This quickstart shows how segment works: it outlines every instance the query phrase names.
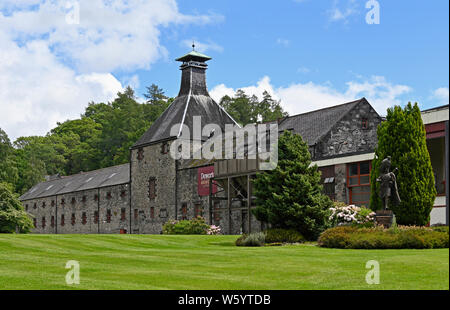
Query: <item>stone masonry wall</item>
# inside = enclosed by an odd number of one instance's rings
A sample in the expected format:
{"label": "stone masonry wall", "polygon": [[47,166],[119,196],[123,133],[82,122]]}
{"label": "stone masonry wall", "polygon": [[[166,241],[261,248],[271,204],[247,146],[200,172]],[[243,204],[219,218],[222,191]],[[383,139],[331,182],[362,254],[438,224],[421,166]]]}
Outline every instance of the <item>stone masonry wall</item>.
{"label": "stone masonry wall", "polygon": [[[137,149],[131,150],[131,204],[132,222],[131,233],[148,234],[157,234],[161,233],[163,224],[170,218],[175,218],[175,175],[176,169],[175,164],[175,160],[171,157],[169,152],[163,154],[162,142]],[[150,199],[149,190],[150,180],[154,179],[155,191],[155,197]],[[167,147],[171,146],[169,141]]]}
{"label": "stone masonry wall", "polygon": [[[357,153],[373,152],[377,144],[377,126],[381,123],[381,119],[373,108],[368,103],[363,101],[351,110],[344,118],[337,122],[330,132],[319,141],[315,148],[314,160],[333,157],[340,155],[349,155]],[[364,119],[366,122],[366,127],[363,126]]]}
{"label": "stone masonry wall", "polygon": [[[75,192],[59,195],[23,201],[23,204],[26,210],[36,221],[36,227],[31,231],[34,233],[48,233],[71,234],[96,233],[120,233],[121,228],[128,231],[129,221],[129,184],[124,184],[95,189]],[[122,209],[124,209],[126,218],[122,221]],[[109,218],[108,214],[108,209],[111,215]],[[45,217],[45,227],[43,220]]]}

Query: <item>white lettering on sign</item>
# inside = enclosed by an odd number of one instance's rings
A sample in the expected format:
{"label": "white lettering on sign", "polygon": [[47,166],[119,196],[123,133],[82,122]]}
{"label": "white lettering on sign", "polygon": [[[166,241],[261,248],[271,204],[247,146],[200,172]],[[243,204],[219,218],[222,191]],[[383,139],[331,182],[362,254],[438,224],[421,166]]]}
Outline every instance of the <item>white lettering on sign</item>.
{"label": "white lettering on sign", "polygon": [[214,177],[214,172],[210,172],[212,173],[201,173],[201,180],[204,180],[209,179]]}

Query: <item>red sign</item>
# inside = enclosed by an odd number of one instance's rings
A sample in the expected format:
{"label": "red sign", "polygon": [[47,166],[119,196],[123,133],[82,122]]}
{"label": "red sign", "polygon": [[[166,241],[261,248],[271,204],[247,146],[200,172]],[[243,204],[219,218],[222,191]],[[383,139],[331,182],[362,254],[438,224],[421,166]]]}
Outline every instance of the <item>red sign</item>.
{"label": "red sign", "polygon": [[[210,181],[214,176],[214,166],[208,166],[206,167],[202,167],[198,168],[198,195],[201,196],[205,196],[209,195],[209,185]],[[212,192],[215,193],[217,192],[217,185],[213,184],[212,188]]]}

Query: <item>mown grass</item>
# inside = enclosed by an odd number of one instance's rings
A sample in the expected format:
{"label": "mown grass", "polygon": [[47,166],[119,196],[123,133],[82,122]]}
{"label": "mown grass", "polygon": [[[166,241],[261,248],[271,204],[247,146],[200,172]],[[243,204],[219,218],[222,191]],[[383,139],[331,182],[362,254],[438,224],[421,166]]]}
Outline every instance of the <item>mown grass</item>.
{"label": "mown grass", "polygon": [[[415,250],[352,250],[320,248],[313,244],[309,244],[275,247],[237,247],[233,245],[238,236],[101,235],[0,235],[0,289],[181,289],[216,289],[220,290],[237,289],[286,289],[290,290],[315,289],[449,289],[449,249]],[[65,265],[68,260],[77,260],[80,264],[80,284],[70,286],[65,283]],[[368,285],[365,281],[367,260],[377,260],[380,264],[380,285]]]}

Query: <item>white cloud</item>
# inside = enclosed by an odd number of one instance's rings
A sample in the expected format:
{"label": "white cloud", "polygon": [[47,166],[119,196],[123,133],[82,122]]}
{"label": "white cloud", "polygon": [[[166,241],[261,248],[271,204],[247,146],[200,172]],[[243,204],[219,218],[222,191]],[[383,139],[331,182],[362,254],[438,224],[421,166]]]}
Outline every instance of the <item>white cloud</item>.
{"label": "white cloud", "polygon": [[[216,15],[185,15],[180,13],[175,0],[90,0],[68,1],[40,0],[1,0],[0,8],[0,127],[6,131],[12,140],[22,135],[43,135],[56,125],[57,121],[79,117],[89,101],[106,102],[114,99],[117,92],[127,85],[134,87],[139,85],[138,76],[131,74],[122,78],[121,82],[110,72],[119,71],[131,72],[137,69],[147,69],[160,58],[167,57],[167,51],[160,43],[160,29],[170,25],[203,24],[219,22],[224,18]],[[79,3],[79,24],[67,23],[67,14],[74,14],[73,7],[66,3]]]}
{"label": "white cloud", "polygon": [[277,44],[282,46],[284,47],[288,47],[290,45],[290,41],[286,39],[280,38],[278,38],[276,42]]}
{"label": "white cloud", "polygon": [[[266,90],[276,99],[280,99],[283,108],[292,115],[306,112],[339,104],[351,101],[365,96],[379,114],[385,115],[388,107],[395,105],[400,105],[405,102],[401,97],[412,90],[410,87],[403,85],[398,85],[388,82],[384,77],[378,76],[373,76],[367,79],[347,82],[345,91],[339,91],[329,84],[317,84],[313,82],[292,84],[293,85],[275,88],[270,82],[270,78],[265,76],[254,86],[249,86],[241,88],[249,95],[256,95],[262,99],[262,93]],[[218,102],[222,96],[226,95],[233,96],[236,90],[221,84],[211,89],[210,95]]]}
{"label": "white cloud", "polygon": [[11,41],[6,41],[0,36],[0,80],[0,127],[6,131],[12,140],[23,135],[43,135],[50,129],[55,126],[57,121],[78,117],[89,101],[106,101],[111,100],[115,97],[117,92],[122,90],[121,84],[113,75],[106,73],[77,74],[72,70],[57,62],[44,42],[34,41],[20,48]]}
{"label": "white cloud", "polygon": [[192,48],[192,45],[194,42],[195,46],[195,50],[202,53],[209,51],[223,52],[223,47],[211,41],[203,42],[193,39],[190,40],[184,40],[181,42],[184,47],[189,48],[187,49]]}
{"label": "white cloud", "polygon": [[304,74],[310,73],[311,71],[309,68],[305,67],[299,67],[297,70],[297,72]]}
{"label": "white cloud", "polygon": [[345,23],[348,23],[348,19],[353,15],[355,15],[359,13],[358,3],[354,0],[348,0],[346,3],[345,7],[340,6],[338,0],[335,0],[331,9],[327,11],[327,15],[329,16],[329,21],[332,22],[336,22],[341,21]]}
{"label": "white cloud", "polygon": [[18,10],[7,16],[0,15],[0,29],[16,40],[35,38],[45,38],[45,41],[55,54],[71,61],[77,69],[86,72],[109,72],[118,69],[130,71],[136,69],[148,69],[151,64],[168,53],[159,41],[160,27],[165,27],[171,24],[186,24],[191,23],[202,24],[216,22],[215,16],[203,15],[196,16],[184,15],[180,13],[175,0],[113,0],[109,1],[97,0],[88,0],[70,1],[79,4],[79,24],[71,24],[66,22],[66,16],[73,13],[74,7],[66,7],[67,1],[57,1],[43,0],[37,9]]}
{"label": "white cloud", "polygon": [[432,99],[438,102],[438,105],[444,105],[449,104],[449,88],[447,87],[442,87],[433,91],[431,100]]}

